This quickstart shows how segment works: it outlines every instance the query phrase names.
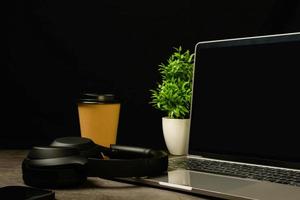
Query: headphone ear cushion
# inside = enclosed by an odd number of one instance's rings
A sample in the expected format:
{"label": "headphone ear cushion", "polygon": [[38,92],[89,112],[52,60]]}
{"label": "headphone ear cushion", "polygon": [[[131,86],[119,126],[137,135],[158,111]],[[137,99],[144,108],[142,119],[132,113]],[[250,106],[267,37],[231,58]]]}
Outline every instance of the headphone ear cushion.
{"label": "headphone ear cushion", "polygon": [[80,156],[77,149],[57,147],[34,147],[28,154],[26,158],[22,161],[22,167],[23,177],[24,183],[30,186],[45,188],[62,188],[78,186],[79,185],[86,181],[87,177],[86,168],[87,158]]}
{"label": "headphone ear cushion", "polygon": [[88,138],[76,137],[64,137],[62,138],[58,138],[53,141],[50,145],[52,147],[64,147],[75,148],[80,152],[80,156],[81,155],[88,158],[88,157],[97,158],[103,158],[101,154],[101,150],[99,145],[95,144],[92,140]]}

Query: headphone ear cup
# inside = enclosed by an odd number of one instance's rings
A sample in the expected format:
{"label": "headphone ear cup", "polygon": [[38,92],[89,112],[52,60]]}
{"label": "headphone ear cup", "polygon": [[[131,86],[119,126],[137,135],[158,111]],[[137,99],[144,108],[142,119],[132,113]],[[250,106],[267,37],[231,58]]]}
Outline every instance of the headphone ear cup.
{"label": "headphone ear cup", "polygon": [[30,186],[44,188],[62,188],[78,186],[85,182],[87,178],[86,168],[87,158],[80,156],[78,151],[75,149],[66,148],[44,147],[34,147],[29,153],[22,163],[23,180],[25,184]]}
{"label": "headphone ear cup", "polygon": [[66,166],[58,168],[43,168],[43,169],[30,166],[25,163],[27,162],[23,162],[22,166],[23,174],[23,180],[25,184],[30,186],[44,188],[65,188],[78,186],[84,183],[87,179],[85,171],[79,168],[69,167]]}

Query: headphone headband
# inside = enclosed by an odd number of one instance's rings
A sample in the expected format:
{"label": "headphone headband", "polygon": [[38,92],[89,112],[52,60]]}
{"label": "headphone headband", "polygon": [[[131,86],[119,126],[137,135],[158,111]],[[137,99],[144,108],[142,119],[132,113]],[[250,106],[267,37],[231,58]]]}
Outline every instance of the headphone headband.
{"label": "headphone headband", "polygon": [[[132,177],[149,176],[153,176],[158,175],[167,170],[168,162],[166,153],[162,151],[157,151],[146,149],[145,150],[147,153],[140,154],[140,158],[128,159],[115,159],[103,160],[99,161],[99,159],[93,158],[89,158],[87,167],[88,169],[88,176],[101,177],[107,178],[116,177]],[[140,153],[144,150],[142,148],[138,148],[131,152],[131,151],[125,152],[135,153],[137,149],[142,150],[138,153]],[[127,149],[127,146],[118,146],[118,147]],[[126,157],[123,151],[123,157]],[[131,147],[130,150],[134,150]]]}

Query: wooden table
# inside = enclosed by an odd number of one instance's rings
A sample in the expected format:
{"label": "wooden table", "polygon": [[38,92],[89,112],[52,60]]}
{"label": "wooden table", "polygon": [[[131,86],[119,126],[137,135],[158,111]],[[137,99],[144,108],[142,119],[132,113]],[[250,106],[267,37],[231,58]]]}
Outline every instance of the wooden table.
{"label": "wooden table", "polygon": [[[68,200],[66,199],[78,200],[82,199],[87,200],[99,200],[103,199],[108,200],[120,200],[124,199],[129,200],[174,200],[188,200],[205,199],[202,197],[172,191],[148,187],[135,185],[114,181],[98,178],[88,178],[88,181],[79,188],[59,190],[55,190],[56,199],[61,200]],[[24,157],[27,155],[28,151],[26,150],[0,150],[0,187],[11,185],[24,185],[22,178],[21,163]]]}

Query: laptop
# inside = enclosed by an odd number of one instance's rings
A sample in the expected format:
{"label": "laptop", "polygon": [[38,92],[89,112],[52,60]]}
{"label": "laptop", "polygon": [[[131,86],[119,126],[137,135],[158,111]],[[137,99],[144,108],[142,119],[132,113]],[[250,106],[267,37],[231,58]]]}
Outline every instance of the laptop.
{"label": "laptop", "polygon": [[298,33],[291,33],[200,42],[195,47],[195,66],[194,71],[189,148],[189,154],[185,156],[170,156],[168,173],[158,177],[134,178],[126,179],[127,181],[152,186],[225,199],[264,199],[279,200],[300,199],[300,144],[298,138],[300,134],[300,32]]}

